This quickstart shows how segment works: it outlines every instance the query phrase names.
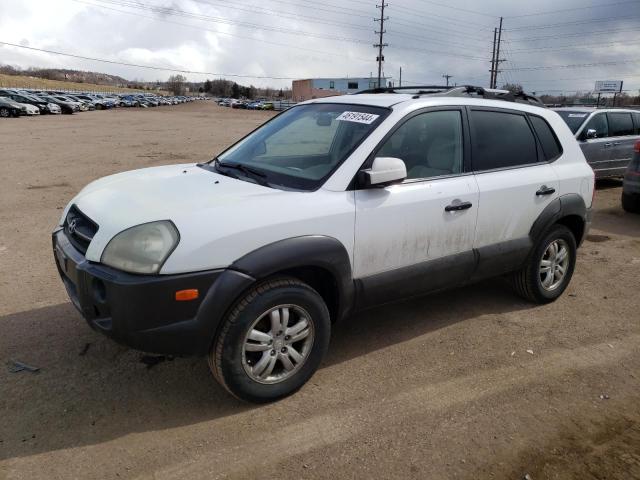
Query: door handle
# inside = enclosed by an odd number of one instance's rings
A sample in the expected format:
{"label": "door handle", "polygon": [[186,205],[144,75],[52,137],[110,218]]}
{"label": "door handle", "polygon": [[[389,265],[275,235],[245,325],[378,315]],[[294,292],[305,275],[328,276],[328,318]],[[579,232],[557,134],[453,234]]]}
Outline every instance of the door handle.
{"label": "door handle", "polygon": [[607,148],[612,146],[612,143],[605,143],[604,146],[604,148]]}
{"label": "door handle", "polygon": [[555,189],[551,187],[545,186],[547,185],[542,185],[539,190],[536,191],[536,196],[540,196],[549,195],[555,193]]}
{"label": "door handle", "polygon": [[445,209],[446,212],[456,211],[460,211],[468,209],[472,207],[472,203],[470,202],[462,202],[453,200],[455,201],[451,203],[452,204],[446,206]]}
{"label": "door handle", "polygon": [[620,145],[622,143],[620,142],[614,142],[613,145],[616,146]]}

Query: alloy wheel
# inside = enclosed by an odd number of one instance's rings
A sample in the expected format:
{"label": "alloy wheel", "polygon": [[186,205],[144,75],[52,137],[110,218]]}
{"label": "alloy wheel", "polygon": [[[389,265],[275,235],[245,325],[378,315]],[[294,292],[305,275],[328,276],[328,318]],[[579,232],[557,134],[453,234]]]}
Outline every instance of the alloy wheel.
{"label": "alloy wheel", "polygon": [[302,366],[307,359],[312,349],[314,338],[314,327],[310,315],[300,306],[289,304],[274,307],[260,315],[253,323],[248,330],[243,344],[242,359],[242,364],[245,371],[250,378],[257,382],[265,384],[272,384],[279,383],[293,376]]}
{"label": "alloy wheel", "polygon": [[542,287],[548,291],[553,291],[562,283],[566,275],[570,261],[570,252],[568,243],[562,239],[556,239],[551,242],[545,250],[539,265],[539,275]]}

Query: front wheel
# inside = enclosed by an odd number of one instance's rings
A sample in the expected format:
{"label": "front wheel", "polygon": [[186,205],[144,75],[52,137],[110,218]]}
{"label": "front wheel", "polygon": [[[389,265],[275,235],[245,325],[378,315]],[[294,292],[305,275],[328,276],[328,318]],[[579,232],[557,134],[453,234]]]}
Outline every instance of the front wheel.
{"label": "front wheel", "polygon": [[556,300],[564,291],[570,282],[575,266],[577,249],[576,242],[572,232],[565,226],[557,224],[551,227],[535,247],[527,263],[522,270],[512,274],[511,282],[517,293],[527,300],[537,303],[549,303]]}
{"label": "front wheel", "polygon": [[1,107],[0,110],[0,117],[5,118],[9,118],[11,115],[11,113],[9,109],[5,107]]}
{"label": "front wheel", "polygon": [[316,371],[328,348],[331,324],[328,310],[321,296],[308,285],[296,279],[287,277],[265,281],[254,288],[238,301],[226,318],[208,356],[209,365],[215,377],[233,395],[245,401],[263,403],[276,400],[292,394],[304,385]]}

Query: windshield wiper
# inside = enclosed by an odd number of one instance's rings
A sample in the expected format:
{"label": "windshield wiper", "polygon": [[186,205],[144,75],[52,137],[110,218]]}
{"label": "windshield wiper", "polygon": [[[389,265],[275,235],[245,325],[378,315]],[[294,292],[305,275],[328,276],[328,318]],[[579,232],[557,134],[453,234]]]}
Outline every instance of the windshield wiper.
{"label": "windshield wiper", "polygon": [[216,158],[214,160],[214,164],[218,171],[220,167],[234,169],[244,173],[245,176],[252,178],[261,185],[265,186],[269,186],[268,182],[264,179],[268,176],[264,172],[242,164],[236,163],[224,163]]}

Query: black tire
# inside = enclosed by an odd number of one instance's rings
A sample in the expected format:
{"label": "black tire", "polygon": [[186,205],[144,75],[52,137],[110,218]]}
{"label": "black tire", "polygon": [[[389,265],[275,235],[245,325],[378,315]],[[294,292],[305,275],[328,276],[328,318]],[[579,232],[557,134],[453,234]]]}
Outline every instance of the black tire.
{"label": "black tire", "polygon": [[[300,389],[311,377],[319,366],[328,348],[331,328],[330,316],[326,305],[321,296],[308,285],[296,279],[288,277],[281,277],[265,281],[251,290],[238,301],[224,320],[208,355],[208,361],[211,371],[220,384],[233,395],[242,400],[255,403],[264,403],[274,401],[290,395]],[[313,328],[313,340],[305,359],[290,376],[277,383],[265,384],[251,378],[243,365],[243,349],[247,334],[255,321],[271,309],[284,304],[301,307],[308,315]],[[265,353],[273,355],[274,350]]]}
{"label": "black tire", "polygon": [[635,195],[626,193],[622,193],[622,206],[625,211],[631,213],[640,213],[640,194]]}
{"label": "black tire", "polygon": [[11,115],[11,113],[9,109],[5,107],[1,107],[0,110],[0,117],[5,118],[9,118]]}
{"label": "black tire", "polygon": [[[511,283],[517,294],[529,301],[541,304],[553,302],[560,297],[570,282],[575,267],[577,248],[573,233],[564,225],[555,224],[542,237],[533,250],[526,264],[522,269],[511,276]],[[551,290],[545,288],[542,284],[540,269],[541,263],[547,249],[551,243],[560,240],[568,249],[568,263],[564,276],[559,284]]]}

